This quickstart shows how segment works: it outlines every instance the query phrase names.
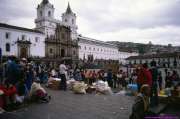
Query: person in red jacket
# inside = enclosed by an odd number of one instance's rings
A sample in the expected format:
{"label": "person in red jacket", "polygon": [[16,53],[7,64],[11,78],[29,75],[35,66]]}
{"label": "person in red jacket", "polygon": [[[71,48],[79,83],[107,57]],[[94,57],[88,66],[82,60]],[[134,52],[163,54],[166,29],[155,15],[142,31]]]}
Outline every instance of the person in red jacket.
{"label": "person in red jacket", "polygon": [[137,83],[139,92],[140,90],[140,89],[143,84],[148,84],[151,88],[152,84],[152,75],[148,68],[148,67],[147,63],[144,63],[140,69],[138,73]]}
{"label": "person in red jacket", "polygon": [[11,85],[7,84],[4,84],[6,85],[2,85],[0,86],[0,90],[4,92],[4,103],[6,104],[3,104],[4,107],[8,109],[9,108],[12,108],[8,106],[11,106],[9,105],[13,106],[11,105],[15,103],[16,103],[16,96],[17,92],[16,87],[10,84]]}

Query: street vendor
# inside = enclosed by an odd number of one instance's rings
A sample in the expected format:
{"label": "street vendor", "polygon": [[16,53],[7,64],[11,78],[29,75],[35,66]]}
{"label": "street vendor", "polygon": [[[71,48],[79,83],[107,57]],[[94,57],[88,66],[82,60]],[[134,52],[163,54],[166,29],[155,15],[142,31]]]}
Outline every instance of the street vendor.
{"label": "street vendor", "polygon": [[142,86],[140,90],[140,93],[138,95],[135,100],[135,102],[132,107],[132,114],[130,115],[130,119],[144,119],[144,117],[152,115],[149,110],[149,101],[150,91],[151,89],[149,85],[145,84],[143,85]]}
{"label": "street vendor", "polygon": [[41,86],[40,81],[41,80],[35,80],[32,85],[31,87],[30,94],[31,100],[35,101],[44,102],[49,102],[50,98],[49,96],[48,98],[48,95],[44,88]]}

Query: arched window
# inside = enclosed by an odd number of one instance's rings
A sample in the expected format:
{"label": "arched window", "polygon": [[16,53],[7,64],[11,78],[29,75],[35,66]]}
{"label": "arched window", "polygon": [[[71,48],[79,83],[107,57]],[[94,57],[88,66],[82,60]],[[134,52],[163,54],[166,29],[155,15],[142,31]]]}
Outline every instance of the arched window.
{"label": "arched window", "polygon": [[40,11],[40,16],[42,16],[42,11]]}
{"label": "arched window", "polygon": [[76,51],[74,49],[73,54],[74,55],[76,55]]}
{"label": "arched window", "polygon": [[53,49],[51,47],[49,51],[52,55],[53,52]]}
{"label": "arched window", "polygon": [[65,22],[67,22],[67,19],[65,19]]}
{"label": "arched window", "polygon": [[72,24],[74,24],[74,19],[72,19]]}
{"label": "arched window", "polygon": [[51,11],[48,11],[48,17],[51,17]]}
{"label": "arched window", "polygon": [[8,43],[6,43],[6,52],[10,52],[10,44]]}

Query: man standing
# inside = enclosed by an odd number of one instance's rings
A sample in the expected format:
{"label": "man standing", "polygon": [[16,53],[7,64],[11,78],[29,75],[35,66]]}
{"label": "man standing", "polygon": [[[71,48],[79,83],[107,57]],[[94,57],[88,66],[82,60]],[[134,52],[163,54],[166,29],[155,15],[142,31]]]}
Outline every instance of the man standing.
{"label": "man standing", "polygon": [[158,70],[156,66],[156,62],[154,61],[152,61],[151,64],[151,69],[150,69],[152,76],[152,85],[151,89],[150,102],[151,103],[150,106],[154,106],[158,105],[158,83],[157,85],[158,81],[157,83],[158,77]]}
{"label": "man standing", "polygon": [[7,62],[6,75],[6,83],[14,85],[17,85],[15,84],[19,81],[20,75],[20,68],[18,64],[17,65],[17,61],[16,57],[12,56],[11,56]]}
{"label": "man standing", "polygon": [[151,88],[152,84],[152,76],[150,71],[149,71],[147,63],[144,63],[142,67],[139,69],[137,81],[138,87],[138,91],[140,91],[140,89],[143,84],[148,84]]}
{"label": "man standing", "polygon": [[61,80],[60,85],[60,90],[62,90],[66,91],[67,86],[66,81],[67,68],[65,64],[65,61],[62,61],[59,67],[60,76]]}
{"label": "man standing", "polygon": [[112,79],[113,75],[112,76],[112,71],[113,70],[109,69],[107,75],[107,80],[108,84],[112,89],[113,87],[113,83]]}

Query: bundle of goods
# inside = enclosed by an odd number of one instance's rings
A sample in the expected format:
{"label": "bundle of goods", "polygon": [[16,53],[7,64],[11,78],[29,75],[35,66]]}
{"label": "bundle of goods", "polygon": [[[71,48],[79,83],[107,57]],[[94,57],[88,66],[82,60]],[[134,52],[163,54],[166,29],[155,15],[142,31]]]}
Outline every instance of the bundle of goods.
{"label": "bundle of goods", "polygon": [[171,95],[171,91],[172,89],[171,88],[168,88],[161,90],[158,95],[159,99],[159,102],[162,103],[169,103],[169,98]]}
{"label": "bundle of goods", "polygon": [[171,92],[172,96],[177,97],[179,97],[180,99],[180,86],[179,85],[175,87]]}
{"label": "bundle of goods", "polygon": [[49,78],[48,83],[48,87],[54,90],[58,90],[59,88],[60,83],[61,79],[57,78],[51,78],[53,77]]}
{"label": "bundle of goods", "polygon": [[99,94],[113,94],[111,89],[108,85],[108,83],[101,80],[100,80],[98,81],[97,81],[95,85],[96,89],[96,93]]}
{"label": "bundle of goods", "polygon": [[179,105],[180,105],[180,85],[176,85],[178,86],[175,86],[173,90],[171,90],[171,103],[173,103],[175,107]]}
{"label": "bundle of goods", "polygon": [[86,84],[83,82],[75,82],[75,84],[73,86],[73,92],[77,94],[86,94],[86,92],[87,84]]}
{"label": "bundle of goods", "polygon": [[73,89],[73,85],[78,81],[73,80],[75,79],[71,79],[67,81],[67,87],[70,91],[71,90]]}
{"label": "bundle of goods", "polygon": [[129,95],[136,96],[138,92],[138,89],[137,84],[128,84],[127,87],[127,94]]}
{"label": "bundle of goods", "polygon": [[92,93],[96,91],[96,88],[93,86],[88,86],[86,90],[86,92],[91,94]]}
{"label": "bundle of goods", "polygon": [[168,94],[170,96],[171,95],[169,91],[169,89],[165,89],[167,90],[161,90],[158,95],[160,97],[168,97]]}

